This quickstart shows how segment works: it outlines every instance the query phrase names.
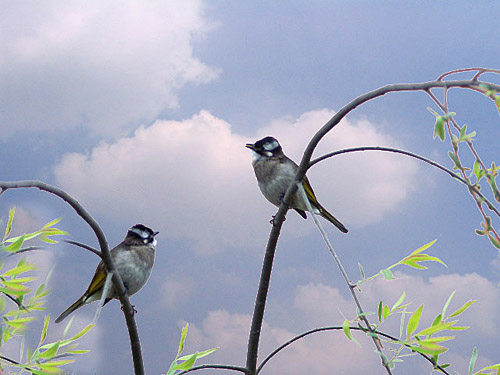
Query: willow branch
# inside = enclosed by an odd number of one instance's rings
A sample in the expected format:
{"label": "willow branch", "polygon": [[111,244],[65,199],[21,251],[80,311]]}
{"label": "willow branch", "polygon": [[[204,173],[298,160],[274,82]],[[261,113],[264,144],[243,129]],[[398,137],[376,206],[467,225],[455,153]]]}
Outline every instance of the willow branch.
{"label": "willow branch", "polygon": [[28,181],[18,181],[12,182],[0,181],[0,187],[4,193],[7,189],[26,188],[36,188],[54,195],[60,198],[70,205],[81,218],[90,226],[97,238],[101,251],[101,255],[104,263],[109,273],[113,274],[113,284],[119,296],[123,309],[129,334],[134,366],[134,371],[136,375],[144,375],[144,367],[138,331],[134,316],[134,309],[130,302],[121,278],[115,267],[110,254],[110,250],[104,233],[98,223],[90,214],[77,200],[61,189],[43,182],[34,180]]}
{"label": "willow branch", "polygon": [[[294,337],[281,345],[269,354],[262,362],[259,366],[257,370],[257,375],[267,363],[271,359],[282,350],[297,341],[309,335],[320,332],[327,331],[339,330],[343,330],[343,327],[339,326],[330,326],[328,327],[322,327],[313,329],[300,334]],[[410,349],[412,349],[411,345],[403,343],[398,339],[388,334],[375,330],[373,332],[380,336],[387,338],[396,342]],[[415,352],[424,358],[429,362],[436,368],[443,372],[446,375],[451,375],[439,365],[430,357],[423,353]],[[366,330],[359,327],[350,327],[350,330],[360,331],[365,332]]]}
{"label": "willow branch", "polygon": [[489,209],[493,211],[496,215],[500,217],[500,212],[475,186],[468,183],[468,181],[454,173],[453,171],[429,159],[411,152],[393,148],[373,146],[365,146],[363,147],[359,147],[340,150],[323,155],[313,160],[309,165],[308,169],[319,162],[328,158],[342,154],[355,152],[368,151],[378,151],[395,153],[405,155],[427,163],[444,172],[454,179],[462,183],[481,198],[485,202]]}

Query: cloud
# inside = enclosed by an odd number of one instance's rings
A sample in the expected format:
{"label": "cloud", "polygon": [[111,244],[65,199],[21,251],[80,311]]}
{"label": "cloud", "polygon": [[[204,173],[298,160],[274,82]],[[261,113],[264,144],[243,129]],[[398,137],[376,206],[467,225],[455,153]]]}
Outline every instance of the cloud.
{"label": "cloud", "polygon": [[[260,195],[251,166],[250,155],[243,145],[252,139],[233,133],[229,124],[206,111],[182,121],[158,120],[150,127],[141,127],[130,137],[122,138],[111,144],[102,143],[87,154],[75,153],[66,154],[54,169],[57,183],[78,199],[92,212],[98,212],[127,226],[136,221],[144,221],[169,236],[191,240],[194,249],[200,252],[214,252],[233,247],[249,248],[266,240],[268,229],[268,219],[276,210]],[[311,179],[322,202],[343,220],[358,227],[377,221],[401,203],[412,189],[417,169],[413,163],[393,156],[371,154],[369,158],[357,155],[332,160],[311,171]],[[280,139],[286,152],[296,158],[311,135],[333,112],[326,110],[307,112],[295,121],[283,120],[258,131],[259,136],[263,134],[275,134]],[[396,144],[391,137],[383,134],[372,124],[366,121],[354,124],[346,121],[342,124],[335,137],[329,137],[323,146],[329,150],[354,144]],[[300,237],[312,229],[292,212],[294,218],[288,222],[293,228],[292,235]]]}
{"label": "cloud", "polygon": [[201,0],[153,2],[114,1],[106,2],[93,1],[85,4],[61,1],[52,2],[50,6],[43,4],[7,4],[0,16],[4,29],[0,43],[2,54],[0,58],[0,99],[7,110],[0,117],[1,134],[5,136],[17,130],[43,131],[84,125],[95,132],[109,136],[119,134],[139,122],[150,121],[162,110],[177,106],[177,91],[187,83],[204,83],[215,78],[219,72],[198,60],[193,53],[193,42],[205,36],[214,26],[205,16]]}

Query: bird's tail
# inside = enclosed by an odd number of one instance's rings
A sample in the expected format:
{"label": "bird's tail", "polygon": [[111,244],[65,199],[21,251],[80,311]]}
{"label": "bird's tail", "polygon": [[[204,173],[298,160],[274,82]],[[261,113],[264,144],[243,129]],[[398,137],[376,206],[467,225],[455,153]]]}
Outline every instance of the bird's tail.
{"label": "bird's tail", "polygon": [[84,305],[85,305],[85,300],[86,296],[84,295],[78,300],[69,307],[63,312],[55,319],[55,323],[59,323],[62,321],[69,315],[76,310]]}
{"label": "bird's tail", "polygon": [[318,206],[321,216],[328,220],[329,221],[337,227],[341,232],[346,233],[348,232],[348,229],[337,219],[325,209],[320,205],[318,203]]}

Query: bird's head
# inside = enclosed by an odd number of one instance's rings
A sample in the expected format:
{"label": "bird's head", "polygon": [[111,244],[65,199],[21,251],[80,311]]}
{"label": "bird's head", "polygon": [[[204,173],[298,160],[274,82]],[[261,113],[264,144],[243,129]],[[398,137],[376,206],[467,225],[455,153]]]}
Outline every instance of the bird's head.
{"label": "bird's head", "polygon": [[137,224],[133,226],[128,230],[127,237],[133,238],[137,240],[138,239],[145,244],[147,244],[152,243],[154,247],[156,245],[156,241],[155,237],[159,232],[157,231],[155,232],[151,229],[142,224]]}
{"label": "bird's head", "polygon": [[249,143],[244,146],[248,148],[253,151],[254,160],[259,159],[262,157],[271,157],[276,155],[282,153],[282,149],[278,141],[274,137],[268,136],[259,140],[253,144]]}

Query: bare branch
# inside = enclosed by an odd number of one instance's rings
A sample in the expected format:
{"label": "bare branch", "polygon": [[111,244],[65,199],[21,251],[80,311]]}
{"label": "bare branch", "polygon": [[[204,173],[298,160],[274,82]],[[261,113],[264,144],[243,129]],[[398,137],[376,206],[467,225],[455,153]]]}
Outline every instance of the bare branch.
{"label": "bare branch", "polygon": [[90,251],[98,256],[102,259],[102,255],[100,251],[90,246],[76,241],[68,240],[64,240],[64,242],[80,247]]}
{"label": "bare branch", "polygon": [[134,374],[139,375],[144,375],[144,367],[138,331],[134,316],[134,309],[131,304],[120,276],[115,267],[110,254],[110,250],[104,233],[98,223],[82,205],[75,199],[63,190],[40,181],[32,180],[27,181],[18,181],[12,182],[0,181],[0,186],[3,190],[19,188],[35,188],[52,194],[62,199],[71,206],[82,219],[89,225],[96,235],[101,251],[103,261],[109,273],[113,274],[113,285],[119,296],[120,301],[122,305],[128,329],[133,359],[134,365]]}
{"label": "bare branch", "polygon": [[192,372],[205,369],[220,369],[225,370],[236,371],[241,372],[245,374],[250,374],[250,373],[247,368],[236,366],[212,364],[214,365],[207,364],[203,364],[205,365],[201,365],[193,367],[191,369],[180,372],[178,375],[183,375]]}
{"label": "bare branch", "polygon": [[500,217],[500,211],[473,185],[469,184],[468,181],[459,176],[449,169],[431,160],[414,153],[408,151],[386,147],[366,146],[364,147],[360,147],[340,150],[323,155],[313,160],[309,165],[308,169],[317,163],[328,158],[342,154],[354,152],[367,151],[378,151],[396,153],[408,156],[420,160],[437,168],[451,176],[454,179],[464,184],[472,191],[484,200],[489,209],[493,211],[496,215]]}

